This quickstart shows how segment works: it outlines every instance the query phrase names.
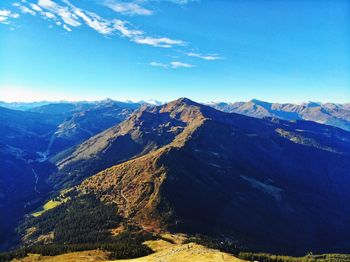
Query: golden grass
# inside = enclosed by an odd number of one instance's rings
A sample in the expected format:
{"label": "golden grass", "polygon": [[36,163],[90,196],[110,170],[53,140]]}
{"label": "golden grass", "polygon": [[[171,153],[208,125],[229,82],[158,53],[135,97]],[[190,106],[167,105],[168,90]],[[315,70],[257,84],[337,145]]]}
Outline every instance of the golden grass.
{"label": "golden grass", "polygon": [[[193,243],[179,245],[175,244],[171,244],[166,247],[164,245],[164,249],[153,254],[143,257],[134,259],[122,260],[115,260],[112,262],[188,262],[186,261],[195,262],[210,262],[214,261],[221,262],[243,262],[244,260],[239,259],[229,254],[221,252],[217,250],[210,249],[200,245]],[[160,242],[157,239],[156,247],[159,247]],[[147,245],[155,245],[149,243]]]}
{"label": "golden grass", "polygon": [[104,251],[98,250],[91,250],[93,251],[88,251],[74,252],[56,256],[44,256],[36,254],[30,254],[26,257],[22,259],[14,259],[13,262],[34,262],[38,261],[43,262],[75,262],[79,261],[84,262],[90,261],[97,262],[108,261],[108,257],[109,253]]}
{"label": "golden grass", "polygon": [[34,254],[30,254],[25,258],[17,260],[12,260],[15,262],[33,262],[37,261],[44,262],[54,262],[93,261],[100,262],[104,261],[115,262],[187,262],[210,262],[214,261],[221,262],[244,262],[245,260],[238,259],[232,255],[212,249],[193,243],[183,244],[179,244],[185,237],[181,235],[175,235],[167,234],[162,237],[166,237],[177,243],[173,244],[165,240],[158,240],[146,241],[145,244],[155,251],[153,254],[140,258],[121,260],[108,260],[109,253],[104,251],[98,250],[75,252],[51,257]]}
{"label": "golden grass", "polygon": [[64,199],[61,201],[51,200],[44,204],[44,205],[41,210],[31,214],[34,215],[32,216],[37,217],[41,215],[48,210],[52,209],[67,201],[69,199]]}
{"label": "golden grass", "polygon": [[145,241],[144,244],[146,245],[150,248],[155,252],[157,252],[170,248],[174,246],[175,245],[167,241],[163,240],[152,240],[150,241]]}
{"label": "golden grass", "polygon": [[65,194],[71,192],[69,191],[73,190],[72,188],[68,188],[61,191],[59,197],[57,197],[54,199],[52,199],[45,203],[41,209],[41,210],[38,211],[31,214],[32,216],[36,217],[40,216],[45,212],[58,206],[70,200],[70,197],[65,197]]}

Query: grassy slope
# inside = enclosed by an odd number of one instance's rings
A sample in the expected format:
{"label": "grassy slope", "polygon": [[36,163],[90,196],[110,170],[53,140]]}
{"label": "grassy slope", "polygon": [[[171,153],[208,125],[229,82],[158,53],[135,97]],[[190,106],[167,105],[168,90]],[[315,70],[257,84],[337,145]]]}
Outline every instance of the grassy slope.
{"label": "grassy slope", "polygon": [[[219,261],[236,262],[245,261],[228,254],[193,243],[182,244],[178,241],[172,241],[173,243],[163,240],[155,240],[147,241],[144,243],[157,252],[141,258],[122,260],[112,260],[115,262],[148,262],[167,261],[171,262],[182,261],[196,261],[200,262]],[[30,262],[37,261],[50,262],[55,261],[59,262],[68,261],[110,261],[108,258],[109,253],[99,250],[75,252],[56,256],[42,256],[35,254],[30,254],[26,257],[15,261]]]}
{"label": "grassy slope", "polygon": [[110,260],[109,258],[110,252],[99,250],[94,250],[77,252],[73,252],[61,255],[53,256],[44,256],[36,254],[30,254],[24,258],[13,261],[16,262],[31,262],[38,261],[47,262],[92,261],[100,262],[104,261],[115,262],[161,262],[159,261],[176,262],[184,261],[199,262],[223,261],[230,262],[259,261],[264,262],[332,262],[336,261],[343,262],[350,262],[350,255],[326,254],[328,255],[314,255],[310,254],[304,257],[298,257],[278,256],[267,254],[239,253],[239,257],[246,259],[244,260],[233,256],[233,255],[215,250],[196,243],[184,243],[188,238],[184,235],[178,234],[174,235],[168,234],[163,234],[161,239],[145,241],[144,244],[151,248],[155,253],[143,257],[124,260]]}

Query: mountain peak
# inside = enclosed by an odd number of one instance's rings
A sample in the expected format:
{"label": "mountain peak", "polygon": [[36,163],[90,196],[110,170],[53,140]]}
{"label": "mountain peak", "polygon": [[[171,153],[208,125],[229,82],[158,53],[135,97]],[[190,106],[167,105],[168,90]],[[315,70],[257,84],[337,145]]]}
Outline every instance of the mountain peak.
{"label": "mountain peak", "polygon": [[181,102],[192,103],[196,103],[194,101],[190,100],[191,99],[184,97],[182,97],[176,100],[176,101]]}
{"label": "mountain peak", "polygon": [[317,107],[321,106],[321,103],[319,102],[307,101],[309,102],[302,103],[303,106],[310,107]]}
{"label": "mountain peak", "polygon": [[178,99],[168,103],[171,104],[178,105],[182,105],[184,104],[190,106],[202,106],[202,105],[195,102],[190,99],[185,97],[182,97]]}

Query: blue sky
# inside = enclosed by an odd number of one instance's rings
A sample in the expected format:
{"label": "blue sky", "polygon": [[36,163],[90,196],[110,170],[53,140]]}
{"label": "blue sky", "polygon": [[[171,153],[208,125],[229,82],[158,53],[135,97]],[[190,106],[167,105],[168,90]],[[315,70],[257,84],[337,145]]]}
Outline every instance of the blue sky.
{"label": "blue sky", "polygon": [[307,101],[350,102],[350,3],[346,0],[199,0],[21,0],[16,1],[0,0],[0,100],[11,101],[54,100],[94,100],[108,97],[118,100],[156,99],[167,101],[183,96],[199,101],[246,101],[253,98],[275,102],[300,102]]}

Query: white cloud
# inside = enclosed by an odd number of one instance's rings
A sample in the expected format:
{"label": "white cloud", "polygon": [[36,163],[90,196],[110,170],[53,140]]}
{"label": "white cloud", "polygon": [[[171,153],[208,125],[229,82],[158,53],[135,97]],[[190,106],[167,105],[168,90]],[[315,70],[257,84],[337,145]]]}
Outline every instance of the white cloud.
{"label": "white cloud", "polygon": [[83,20],[89,27],[102,34],[108,34],[112,33],[113,29],[111,26],[110,28],[111,22],[104,19],[92,12],[89,12],[76,7],[73,5],[67,0],[63,0],[63,2],[67,4],[75,15]]}
{"label": "white cloud", "polygon": [[141,44],[150,45],[156,47],[170,48],[171,47],[175,45],[179,45],[182,46],[186,43],[180,40],[174,40],[166,37],[156,38],[148,36],[142,36],[140,37],[136,37],[132,40],[135,42]]}
{"label": "white cloud", "polygon": [[168,68],[168,65],[163,63],[157,62],[151,62],[148,64],[155,67],[159,67]]}
{"label": "white cloud", "polygon": [[8,10],[2,9],[4,10],[0,10],[0,23],[5,24],[10,24],[10,23],[9,19],[14,18],[18,18],[19,16],[19,14],[11,12],[12,11]]}
{"label": "white cloud", "polygon": [[145,34],[143,31],[139,30],[131,29],[127,26],[131,25],[130,26],[132,25],[128,22],[116,19],[113,21],[114,25],[113,28],[119,32],[122,36],[129,38],[134,38]]}
{"label": "white cloud", "polygon": [[152,61],[152,62],[149,63],[149,65],[155,67],[170,68],[174,69],[181,68],[192,68],[196,66],[194,65],[182,62],[176,61],[171,62],[168,64],[169,63],[164,63]]}
{"label": "white cloud", "polygon": [[21,5],[18,6],[18,7],[21,11],[21,12],[25,14],[36,15],[36,12],[32,10],[25,6]]}
{"label": "white cloud", "polygon": [[[29,3],[25,0],[21,0],[22,3],[14,3],[13,5],[19,8],[24,13],[35,15],[36,11],[45,19],[54,20],[57,26],[63,25],[64,29],[70,32],[72,31],[71,27],[78,27],[84,24],[101,34],[106,35],[111,35],[117,33],[135,43],[157,47],[168,48],[175,46],[182,46],[186,45],[185,41],[172,39],[167,37],[157,37],[151,36],[145,32],[136,28],[130,22],[117,19],[106,19],[101,17],[95,13],[76,7],[68,0],[61,0],[62,4],[58,4],[52,0],[38,0],[37,4]],[[143,3],[149,0],[134,0],[138,2],[118,2],[110,0],[106,0],[112,3],[123,4],[118,7],[120,12],[132,12],[135,14],[151,14],[145,9],[143,9],[139,3]],[[7,21],[7,18],[1,18],[1,22]]]}
{"label": "white cloud", "polygon": [[139,3],[133,2],[123,2],[112,0],[108,0],[104,2],[104,5],[119,13],[126,15],[152,15],[153,11],[149,9],[142,7]]}
{"label": "white cloud", "polygon": [[2,16],[7,17],[11,15],[11,11],[7,10],[0,10],[0,16]]}
{"label": "white cloud", "polygon": [[30,5],[33,10],[40,12],[42,11],[42,7],[41,9],[38,5],[34,4],[31,3]]}
{"label": "white cloud", "polygon": [[172,2],[174,3],[184,5],[182,4],[187,4],[191,2],[199,2],[199,0],[169,0],[167,1]]}
{"label": "white cloud", "polygon": [[195,67],[194,65],[186,63],[175,61],[170,63],[173,69],[174,68],[190,68]]}
{"label": "white cloud", "polygon": [[167,0],[165,1],[171,2],[177,4],[183,5],[187,4],[191,2],[199,2],[199,0]]}
{"label": "white cloud", "polygon": [[42,16],[46,17],[44,18],[52,19],[56,19],[56,17],[53,13],[49,12],[42,11],[44,12],[40,12]]}
{"label": "white cloud", "polygon": [[[29,7],[22,5],[24,4],[15,3],[12,5],[18,7],[21,11],[21,12],[25,14],[36,15],[36,12],[40,13],[43,18],[46,19],[52,19],[54,20],[58,18],[52,13],[47,11],[45,11],[39,6],[35,4],[31,3],[28,4]],[[20,1],[23,3],[27,3],[27,1],[23,0]]]}
{"label": "white cloud", "polygon": [[65,24],[64,23],[63,28],[69,32],[73,31]]}
{"label": "white cloud", "polygon": [[116,12],[120,13],[124,15],[142,15],[146,16],[151,15],[155,12],[153,10],[145,7],[142,5],[152,2],[168,2],[180,5],[184,5],[189,3],[192,2],[199,2],[199,0],[127,0],[129,1],[123,0],[105,0],[103,3],[104,6],[108,7]]}
{"label": "white cloud", "polygon": [[180,5],[184,5],[192,2],[200,2],[200,0],[141,0],[144,2],[169,2]]}
{"label": "white cloud", "polygon": [[69,10],[69,8],[65,6],[61,6],[50,0],[39,0],[38,4],[40,7],[45,9],[58,16],[68,25],[75,27],[80,26],[81,24],[78,17],[73,13]]}
{"label": "white cloud", "polygon": [[92,13],[85,13],[80,9],[75,9],[75,13],[84,20],[87,25],[96,31],[102,34],[109,34],[113,32],[113,28],[109,25],[111,24],[109,21],[105,20],[98,16]]}
{"label": "white cloud", "polygon": [[208,55],[204,55],[197,53],[187,53],[186,55],[190,57],[196,57],[202,59],[211,61],[215,60],[219,60],[224,59],[224,58],[216,54]]}
{"label": "white cloud", "polygon": [[186,44],[186,43],[180,40],[175,40],[165,37],[161,37],[157,38],[149,36],[147,36],[145,32],[140,30],[134,29],[132,29],[132,25],[129,22],[116,19],[114,21],[113,19],[114,26],[112,27],[116,30],[123,36],[130,39],[132,41],[139,44],[148,45],[152,46],[157,47],[169,48],[175,46],[173,45],[178,45],[182,46]]}

